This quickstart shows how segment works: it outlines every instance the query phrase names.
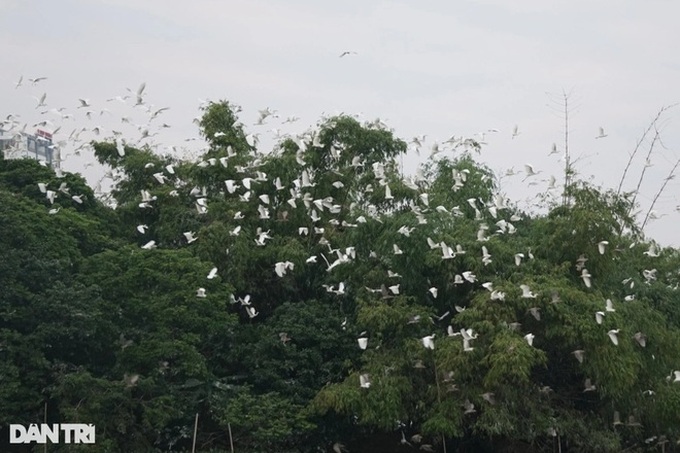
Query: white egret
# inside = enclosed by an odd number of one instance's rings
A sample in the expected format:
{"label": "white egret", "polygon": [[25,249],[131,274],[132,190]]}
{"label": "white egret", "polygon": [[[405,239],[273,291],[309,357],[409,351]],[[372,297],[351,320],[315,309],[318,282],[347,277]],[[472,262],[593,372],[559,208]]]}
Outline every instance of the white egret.
{"label": "white egret", "polygon": [[616,311],[613,306],[611,299],[607,299],[606,302],[605,312],[614,312]]}
{"label": "white egret", "polygon": [[370,388],[371,384],[369,375],[367,374],[362,374],[358,377],[360,377],[360,387],[363,388]]}
{"label": "white egret", "polygon": [[422,338],[421,339],[423,345],[426,349],[430,349],[433,350],[434,348],[434,340],[435,334],[431,334],[433,335],[426,336]]}
{"label": "white egret", "polygon": [[582,277],[584,283],[587,288],[591,288],[591,277],[592,277],[587,270],[588,269],[583,268],[581,272],[581,279]]}
{"label": "white egret", "polygon": [[522,290],[522,298],[535,298],[538,296],[537,295],[533,293],[528,285],[522,284],[524,285],[519,285]]}
{"label": "white egret", "polygon": [[617,336],[620,330],[621,329],[613,329],[608,332],[608,335],[610,339],[614,345],[618,345],[618,336]]}
{"label": "white egret", "polygon": [[574,350],[576,351],[572,351],[572,353],[578,361],[579,363],[583,363],[585,352],[584,350]]}
{"label": "white egret", "polygon": [[184,232],[183,234],[189,244],[197,240],[197,237],[194,236],[195,233],[190,231],[188,232]]}
{"label": "white egret", "polygon": [[607,241],[602,241],[598,242],[598,250],[601,255],[602,255],[605,253],[606,249],[606,246],[610,243]]}

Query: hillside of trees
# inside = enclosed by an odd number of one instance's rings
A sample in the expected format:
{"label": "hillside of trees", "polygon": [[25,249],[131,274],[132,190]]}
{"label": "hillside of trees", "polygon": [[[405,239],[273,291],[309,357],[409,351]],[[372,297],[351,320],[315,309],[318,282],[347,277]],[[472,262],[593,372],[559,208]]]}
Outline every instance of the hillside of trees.
{"label": "hillside of trees", "polygon": [[304,138],[285,138],[272,153],[260,153],[227,101],[207,105],[199,127],[211,147],[199,161],[180,160],[116,142],[94,142],[95,158],[117,175],[110,206],[100,201],[81,175],[55,172],[33,160],[0,160],[0,251],[0,451],[44,451],[42,446],[9,446],[6,433],[9,423],[94,423],[97,445],[50,445],[48,451],[145,452],[191,451],[197,414],[196,452],[263,452],[611,452],[680,451],[680,253],[645,238],[631,213],[635,210],[631,195],[595,187],[574,178],[541,215],[525,213],[499,192],[496,174],[475,159],[479,143],[460,139],[452,158],[438,156],[411,176],[402,176],[398,162],[408,145],[385,128],[343,116],[325,119]]}

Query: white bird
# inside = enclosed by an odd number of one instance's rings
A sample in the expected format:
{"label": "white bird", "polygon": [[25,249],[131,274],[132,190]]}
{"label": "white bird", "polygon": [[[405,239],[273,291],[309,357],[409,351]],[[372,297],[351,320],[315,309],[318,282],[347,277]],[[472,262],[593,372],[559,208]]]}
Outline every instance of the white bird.
{"label": "white bird", "polygon": [[195,237],[193,232],[184,232],[183,234],[189,244],[197,240],[197,237]]}
{"label": "white bird", "polygon": [[482,248],[482,261],[485,266],[491,263],[492,262],[491,257],[485,245]]}
{"label": "white bird", "polygon": [[605,312],[614,312],[616,311],[613,306],[611,299],[607,299],[606,302]]}
{"label": "white bird", "polygon": [[432,296],[435,298],[437,298],[438,290],[436,287],[432,287],[427,290],[432,294]]}
{"label": "white bird", "polygon": [[368,338],[366,337],[362,337],[357,339],[360,349],[365,350],[367,347]]}
{"label": "white bird", "polygon": [[294,263],[293,263],[289,261],[284,261],[286,262],[279,262],[275,263],[275,270],[276,274],[280,277],[283,277],[287,272],[287,270],[293,270],[294,268]]}
{"label": "white bird", "polygon": [[141,234],[145,234],[148,228],[148,226],[143,224],[141,224],[136,227],[137,231]]}
{"label": "white bird", "polygon": [[536,336],[528,332],[528,334],[524,336],[524,338],[530,346],[533,346],[533,341],[535,337]]}
{"label": "white bird", "polygon": [[605,316],[605,312],[599,311],[595,313],[595,316],[597,324],[601,325]]}
{"label": "white bird", "polygon": [[259,314],[254,308],[250,306],[246,306],[245,309],[248,315],[251,319],[255,317]]}
{"label": "white bird", "polygon": [[391,190],[388,184],[385,184],[385,199],[388,200],[392,199],[394,198],[392,194]]}
{"label": "white bird", "polygon": [[403,251],[399,248],[397,244],[393,244],[393,252],[395,255],[399,255],[403,254]]}
{"label": "white bird", "polygon": [[522,290],[522,298],[535,298],[538,296],[537,295],[533,293],[528,285],[522,284],[524,285],[519,285]]}
{"label": "white bird", "polygon": [[198,288],[196,292],[196,297],[201,298],[205,298],[206,296],[206,292],[205,288],[201,288],[203,287],[199,288]]}
{"label": "white bird", "polygon": [[610,243],[607,241],[600,241],[598,244],[598,250],[601,255],[602,255],[605,253],[606,249],[606,246]]}
{"label": "white bird", "polygon": [[583,363],[585,352],[584,350],[574,350],[576,351],[572,351],[572,353],[578,361],[579,363]]}
{"label": "white bird", "polygon": [[587,288],[591,288],[591,276],[588,272],[587,269],[583,268],[581,272],[581,277],[583,280]]}
{"label": "white bird", "polygon": [[584,388],[583,392],[595,391],[596,389],[596,385],[594,384],[592,384],[591,379],[587,378],[584,383]]}
{"label": "white bird", "polygon": [[602,138],[607,137],[607,133],[606,135],[603,127],[599,127],[599,135],[594,138],[598,139]]}
{"label": "white bird", "polygon": [[476,275],[470,271],[466,271],[462,273],[462,277],[466,280],[471,283],[474,283],[476,280]]}
{"label": "white bird", "polygon": [[620,329],[613,329],[608,332],[608,335],[610,339],[614,345],[618,345],[618,338],[617,334],[619,333]]}
{"label": "white bird", "polygon": [[430,349],[433,350],[434,348],[434,341],[435,334],[431,334],[433,335],[426,336],[422,338],[421,339],[423,345],[426,349]]}
{"label": "white bird", "polygon": [[537,175],[541,173],[541,171],[536,172],[531,164],[525,164],[525,170],[526,176],[523,180],[523,181],[532,176],[533,176]]}
{"label": "white bird", "polygon": [[344,445],[339,442],[335,442],[332,447],[334,453],[345,453],[348,451],[345,447]]}
{"label": "white bird", "polygon": [[658,250],[655,244],[653,243],[651,243],[648,250],[644,252],[642,253],[650,257],[658,257],[659,255]]}
{"label": "white bird", "polygon": [[240,185],[235,184],[235,181],[233,180],[226,180],[224,181],[228,192],[231,194],[233,194],[239,187],[240,189]]}
{"label": "white bird", "polygon": [[218,268],[217,267],[213,267],[207,276],[207,279],[214,279],[217,274],[218,270]]}
{"label": "white bird", "polygon": [[522,253],[516,253],[514,256],[514,258],[516,266],[520,266],[521,262],[521,261],[524,257],[524,254]]}
{"label": "white bird", "polygon": [[637,332],[633,337],[638,343],[641,347],[646,347],[646,335],[641,332]]}
{"label": "white bird", "polygon": [[540,307],[532,307],[528,310],[532,316],[538,321],[542,320],[541,319],[540,311]]}
{"label": "white bird", "polygon": [[156,246],[155,241],[151,240],[141,247],[143,249],[149,250],[155,248],[156,248]]}
{"label": "white bird", "polygon": [[36,107],[36,109],[40,107],[44,107],[46,106],[45,102],[47,94],[45,93],[43,93],[43,94],[40,98],[34,97],[37,101],[38,99],[38,104]]}
{"label": "white bird", "polygon": [[440,244],[440,246],[442,250],[442,259],[450,259],[454,258],[456,254],[450,247],[446,245],[446,243],[442,241]]}
{"label": "white bird", "polygon": [[362,374],[358,377],[360,377],[360,387],[363,388],[370,388],[371,384],[370,379],[368,374]]}

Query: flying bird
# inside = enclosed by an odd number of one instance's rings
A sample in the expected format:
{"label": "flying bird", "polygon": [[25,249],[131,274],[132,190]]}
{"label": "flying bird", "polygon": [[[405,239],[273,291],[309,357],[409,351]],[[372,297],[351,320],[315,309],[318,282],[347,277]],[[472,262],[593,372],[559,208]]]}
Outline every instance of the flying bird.
{"label": "flying bird", "polygon": [[617,336],[620,330],[621,329],[613,329],[608,332],[608,335],[613,344],[618,346],[618,336]]}
{"label": "flying bird", "polygon": [[597,139],[604,138],[608,136],[605,132],[603,127],[599,127],[599,135],[595,137]]}
{"label": "flying bird", "polygon": [[339,58],[342,58],[349,55],[355,55],[358,53],[354,51],[343,51],[339,56]]}

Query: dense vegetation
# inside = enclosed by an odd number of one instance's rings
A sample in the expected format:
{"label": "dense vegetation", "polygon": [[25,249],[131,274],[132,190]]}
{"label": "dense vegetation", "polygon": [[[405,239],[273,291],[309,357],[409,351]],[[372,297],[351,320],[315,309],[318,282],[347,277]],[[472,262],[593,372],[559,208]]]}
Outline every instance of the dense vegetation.
{"label": "dense vegetation", "polygon": [[630,198],[575,181],[567,190],[566,203],[551,205],[546,215],[527,215],[498,193],[493,172],[473,159],[478,143],[459,141],[454,159],[438,158],[412,177],[402,178],[396,161],[408,146],[385,129],[343,116],[328,119],[304,138],[286,138],[272,154],[259,154],[226,101],[207,106],[200,128],[211,146],[200,162],[181,161],[113,142],[94,143],[96,158],[119,175],[113,193],[115,209],[102,204],[79,175],[61,176],[31,160],[0,160],[0,422],[6,434],[8,423],[77,422],[96,424],[97,445],[82,447],[50,446],[50,451],[190,451],[198,413],[197,451],[230,451],[230,439],[236,452],[581,451],[674,451],[680,432],[680,309],[680,255],[644,240],[633,218]]}

